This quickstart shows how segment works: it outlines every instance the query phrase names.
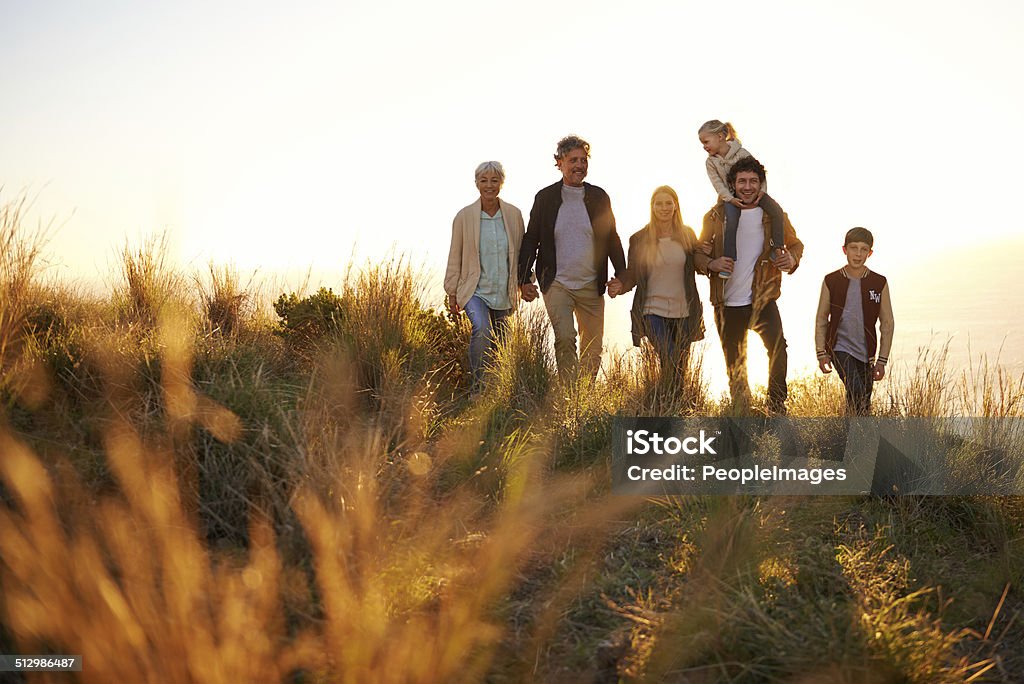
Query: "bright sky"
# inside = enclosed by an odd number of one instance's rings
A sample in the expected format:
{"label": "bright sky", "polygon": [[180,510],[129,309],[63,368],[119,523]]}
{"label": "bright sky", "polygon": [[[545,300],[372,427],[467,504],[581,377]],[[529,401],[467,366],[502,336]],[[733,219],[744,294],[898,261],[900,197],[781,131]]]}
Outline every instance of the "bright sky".
{"label": "bright sky", "polygon": [[[872,227],[878,242],[873,266],[887,274],[963,243],[999,243],[1020,231],[999,203],[1024,151],[1013,133],[1024,117],[1019,70],[1024,63],[1024,4],[1017,2],[690,2],[487,3],[71,2],[29,3],[0,0],[0,64],[4,65],[4,106],[0,108],[1,200],[26,189],[37,195],[36,217],[58,221],[49,251],[58,272],[103,281],[117,245],[166,228],[182,263],[200,267],[210,258],[267,274],[309,269],[339,278],[355,247],[359,258],[378,259],[393,245],[429,268],[443,269],[453,214],[476,197],[472,173],[480,160],[501,159],[509,175],[501,197],[528,211],[535,191],[559,178],[550,158],[557,138],[574,131],[593,143],[589,180],[610,192],[623,241],[646,222],[652,188],[667,182],[681,194],[684,219],[696,228],[714,198],[695,130],[706,119],[731,120],[745,144],[768,168],[771,193],[785,207],[807,247],[805,264],[784,290],[783,308],[815,298],[822,274],[843,264],[837,246],[846,227]],[[626,303],[609,307],[609,337],[624,342],[629,331],[611,331],[626,319]]]}

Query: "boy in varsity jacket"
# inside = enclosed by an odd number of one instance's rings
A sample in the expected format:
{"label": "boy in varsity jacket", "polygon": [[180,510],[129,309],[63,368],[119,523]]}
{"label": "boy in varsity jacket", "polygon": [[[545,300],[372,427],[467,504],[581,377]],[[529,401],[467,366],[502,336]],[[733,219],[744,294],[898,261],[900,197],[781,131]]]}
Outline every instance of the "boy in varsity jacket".
{"label": "boy in varsity jacket", "polygon": [[823,281],[816,317],[815,339],[819,369],[829,374],[834,366],[846,388],[848,414],[869,415],[873,382],[884,378],[893,336],[894,320],[886,277],[869,270],[864,263],[873,252],[873,236],[869,230],[858,227],[847,231],[843,248],[847,261],[846,267],[828,274]]}

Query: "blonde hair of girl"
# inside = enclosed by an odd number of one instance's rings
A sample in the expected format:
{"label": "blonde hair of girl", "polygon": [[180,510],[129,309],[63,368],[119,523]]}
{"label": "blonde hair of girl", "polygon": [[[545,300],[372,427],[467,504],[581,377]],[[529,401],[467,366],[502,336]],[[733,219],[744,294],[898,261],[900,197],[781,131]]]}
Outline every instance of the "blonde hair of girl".
{"label": "blonde hair of girl", "polygon": [[738,144],[742,144],[733,125],[729,122],[722,122],[718,120],[709,120],[702,125],[698,130],[698,135],[707,133],[712,135],[721,133],[725,136],[725,140],[730,141],[735,140]]}
{"label": "blonde hair of girl", "polygon": [[657,233],[655,229],[657,221],[654,211],[654,205],[656,197],[663,193],[668,195],[674,200],[675,208],[671,221],[671,235],[682,244],[686,252],[692,253],[695,246],[695,240],[692,230],[685,229],[681,216],[681,210],[678,195],[672,187],[664,185],[656,188],[652,194],[650,203],[651,207],[650,221],[649,225],[651,229],[649,233],[653,242],[657,243]]}

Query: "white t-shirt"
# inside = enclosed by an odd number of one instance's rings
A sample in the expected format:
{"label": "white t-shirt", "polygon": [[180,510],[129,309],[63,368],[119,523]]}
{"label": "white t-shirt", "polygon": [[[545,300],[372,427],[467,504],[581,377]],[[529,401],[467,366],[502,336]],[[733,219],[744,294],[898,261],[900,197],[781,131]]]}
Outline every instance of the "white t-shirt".
{"label": "white t-shirt", "polygon": [[724,284],[724,298],[725,306],[744,306],[752,303],[752,287],[755,267],[763,251],[764,245],[763,210],[759,207],[742,210],[737,230],[737,257],[731,276]]}
{"label": "white t-shirt", "polygon": [[658,239],[658,254],[648,276],[647,291],[642,314],[652,314],[667,318],[683,318],[688,316],[688,303],[686,297],[684,278],[687,254],[682,245],[670,237]]}

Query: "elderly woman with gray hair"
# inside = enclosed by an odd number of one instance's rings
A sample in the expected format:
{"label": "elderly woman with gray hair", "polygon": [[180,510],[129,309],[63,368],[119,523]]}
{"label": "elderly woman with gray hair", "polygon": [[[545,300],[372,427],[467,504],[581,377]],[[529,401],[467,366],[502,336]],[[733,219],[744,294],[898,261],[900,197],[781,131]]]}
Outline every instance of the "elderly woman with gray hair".
{"label": "elderly woman with gray hair", "polygon": [[470,319],[472,330],[469,352],[473,392],[479,392],[486,358],[492,353],[496,337],[502,334],[508,318],[517,305],[519,296],[517,279],[518,257],[525,228],[521,210],[497,197],[506,178],[501,162],[489,161],[480,164],[475,171],[475,182],[481,198],[459,211],[453,222],[451,244],[444,283],[448,309],[454,315],[464,310]]}

